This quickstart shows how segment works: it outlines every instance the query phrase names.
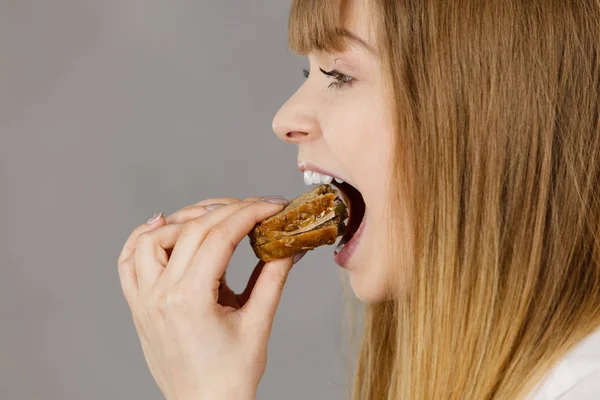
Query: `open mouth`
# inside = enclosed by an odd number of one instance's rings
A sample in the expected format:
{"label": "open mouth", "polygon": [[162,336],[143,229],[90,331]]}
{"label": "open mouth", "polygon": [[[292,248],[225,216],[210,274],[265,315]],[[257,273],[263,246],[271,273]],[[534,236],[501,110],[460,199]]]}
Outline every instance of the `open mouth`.
{"label": "open mouth", "polygon": [[326,184],[336,189],[345,205],[349,216],[345,226],[345,231],[338,243],[334,252],[336,258],[336,262],[341,266],[346,265],[352,254],[356,249],[360,240],[365,224],[366,207],[364,199],[359,190],[341,178],[336,177],[325,171],[313,165],[303,162],[299,162],[299,168],[304,174],[304,183],[308,186]]}
{"label": "open mouth", "polygon": [[349,215],[348,221],[345,226],[347,230],[340,240],[335,252],[339,252],[352,238],[359,228],[365,215],[366,206],[363,198],[360,192],[351,185],[346,182],[341,183],[336,181],[332,181],[331,184],[338,189],[345,204],[348,209]]}

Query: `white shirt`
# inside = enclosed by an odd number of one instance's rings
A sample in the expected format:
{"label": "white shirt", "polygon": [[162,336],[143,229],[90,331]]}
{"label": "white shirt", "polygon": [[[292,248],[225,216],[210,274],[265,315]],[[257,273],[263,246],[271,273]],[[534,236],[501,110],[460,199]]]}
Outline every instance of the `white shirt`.
{"label": "white shirt", "polygon": [[532,400],[600,400],[600,329],[597,329],[578,343],[556,364],[538,384],[527,399]]}

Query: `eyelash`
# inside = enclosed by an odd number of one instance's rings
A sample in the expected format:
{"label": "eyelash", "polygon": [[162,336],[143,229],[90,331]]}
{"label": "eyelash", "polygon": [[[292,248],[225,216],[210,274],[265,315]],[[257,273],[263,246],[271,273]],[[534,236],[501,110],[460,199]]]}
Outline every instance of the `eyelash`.
{"label": "eyelash", "polygon": [[[350,87],[355,80],[353,77],[351,77],[343,74],[336,70],[326,71],[319,67],[319,69],[322,73],[328,77],[335,79],[335,81],[329,84],[328,89],[335,89],[340,90],[346,87]],[[306,69],[303,69],[304,74],[305,78],[308,78],[310,72]]]}

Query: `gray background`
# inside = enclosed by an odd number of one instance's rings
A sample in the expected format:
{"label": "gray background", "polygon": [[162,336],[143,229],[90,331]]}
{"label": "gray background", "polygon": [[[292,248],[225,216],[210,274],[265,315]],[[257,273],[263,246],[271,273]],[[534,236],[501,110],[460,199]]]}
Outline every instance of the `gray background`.
{"label": "gray background", "polygon": [[[289,2],[278,0],[245,1],[241,0],[103,0],[1,0],[0,5],[0,235],[0,249],[3,261],[0,282],[0,399],[161,399],[160,393],[148,372],[118,279],[115,261],[129,232],[159,210],[168,213],[207,197],[279,194],[290,198],[305,190],[300,172],[296,168],[297,148],[278,140],[270,128],[275,111],[301,85],[307,60],[287,52],[286,31]],[[332,247],[310,252],[292,272],[277,315],[269,348],[269,365],[259,388],[258,399],[344,399],[345,376],[341,321],[344,301],[339,268],[332,262]],[[241,289],[255,261],[249,246],[240,246],[227,273],[235,289]]]}

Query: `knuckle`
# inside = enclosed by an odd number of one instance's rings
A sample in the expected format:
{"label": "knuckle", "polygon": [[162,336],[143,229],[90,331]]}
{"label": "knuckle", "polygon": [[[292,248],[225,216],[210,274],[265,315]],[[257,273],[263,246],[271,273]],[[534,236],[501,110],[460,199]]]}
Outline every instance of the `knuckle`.
{"label": "knuckle", "polygon": [[236,203],[242,201],[238,198],[232,197],[227,197],[223,199],[220,199],[221,202],[226,201],[224,202],[232,203]]}
{"label": "knuckle", "polygon": [[117,269],[119,272],[120,273],[123,268],[123,264],[127,261],[122,258],[124,257],[120,255],[116,261]]}
{"label": "knuckle", "polygon": [[132,273],[135,269],[135,255],[131,254],[130,256],[120,262],[117,263],[117,269],[121,283],[123,283],[132,278]]}
{"label": "knuckle", "polygon": [[135,242],[139,236],[147,232],[148,230],[148,226],[147,224],[143,224],[134,229],[131,233],[128,240],[130,242]]}
{"label": "knuckle", "polygon": [[136,227],[136,228],[131,231],[129,238],[132,239],[136,238],[138,236],[146,230],[147,230],[147,224],[143,224]]}
{"label": "knuckle", "polygon": [[182,219],[182,215],[188,210],[184,209],[182,209],[175,212],[174,212],[166,217],[167,223],[171,223],[169,224],[175,223],[179,223]]}
{"label": "knuckle", "polygon": [[144,320],[151,321],[159,318],[163,315],[161,303],[161,297],[158,293],[154,292],[150,292],[145,295],[140,308],[140,314]]}
{"label": "knuckle", "polygon": [[227,250],[233,252],[238,244],[233,241],[229,227],[225,224],[219,224],[209,232],[206,240],[210,242],[218,243],[227,247]]}
{"label": "knuckle", "polygon": [[220,224],[216,226],[215,226],[209,233],[208,237],[212,240],[219,242],[225,240],[227,240],[229,236],[229,230],[226,224]]}
{"label": "knuckle", "polygon": [[195,218],[188,221],[183,224],[183,231],[186,235],[193,234],[201,232],[204,228],[204,223],[202,218]]}
{"label": "knuckle", "polygon": [[127,273],[128,273],[133,266],[133,264],[131,261],[131,256],[127,258],[127,259],[117,263],[117,270],[119,274],[121,282],[122,281],[123,282]]}
{"label": "knuckle", "polygon": [[146,301],[147,306],[148,310],[152,310],[152,312],[158,315],[164,315],[166,310],[164,304],[164,295],[157,292],[154,292],[149,295]]}
{"label": "knuckle", "polygon": [[154,242],[154,238],[152,234],[152,232],[144,232],[137,237],[135,243],[135,249],[137,250],[144,247],[151,246]]}
{"label": "knuckle", "polygon": [[197,206],[205,206],[216,203],[224,203],[222,202],[229,203],[235,203],[241,201],[237,198],[231,197],[225,197],[223,198],[216,198],[206,199],[199,202],[194,205]]}
{"label": "knuckle", "polygon": [[195,204],[183,208],[173,213],[171,217],[177,218],[181,220],[186,220],[192,218],[197,217],[206,213],[206,209],[202,205]]}

